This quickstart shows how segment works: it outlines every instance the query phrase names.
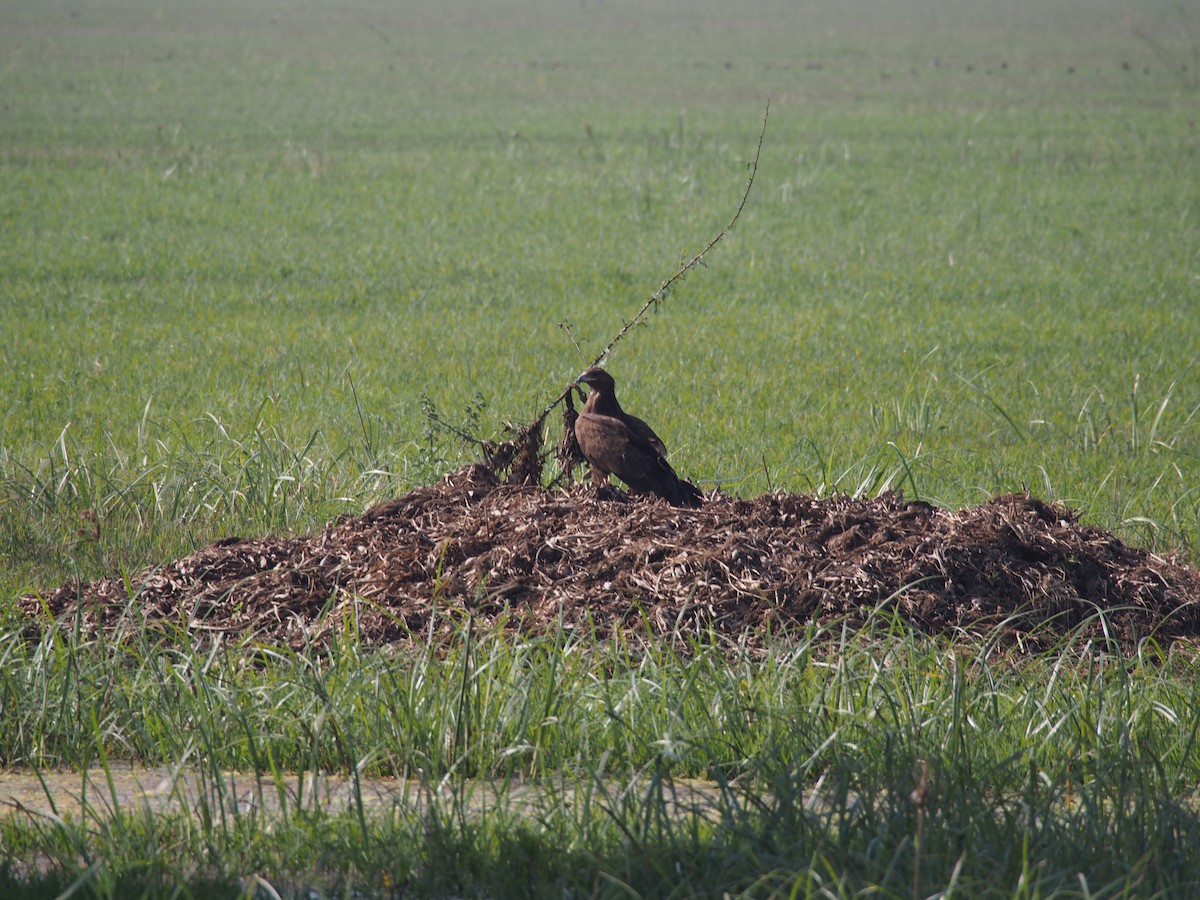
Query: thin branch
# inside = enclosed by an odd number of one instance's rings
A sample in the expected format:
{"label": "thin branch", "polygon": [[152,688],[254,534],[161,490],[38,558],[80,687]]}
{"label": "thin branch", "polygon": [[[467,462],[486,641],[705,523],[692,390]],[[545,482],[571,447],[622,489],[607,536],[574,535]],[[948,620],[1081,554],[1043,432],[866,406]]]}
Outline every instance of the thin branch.
{"label": "thin branch", "polygon": [[465,442],[475,444],[484,448],[488,441],[480,438],[465,429],[455,425],[442,417],[438,411],[435,403],[427,395],[421,398],[422,411],[430,425],[435,425],[456,436]]}
{"label": "thin branch", "polygon": [[739,218],[747,202],[755,177],[769,115],[770,100],[768,98],[755,155],[749,166],[750,171],[747,183],[739,204],[727,225],[698,253],[685,263],[656,290],[632,319],[624,325],[593,361],[593,365],[597,365],[606,359],[618,341],[637,325],[647,311],[664,301],[672,286],[703,260],[706,254],[730,232]]}
{"label": "thin branch", "polygon": [[374,24],[366,20],[362,20],[362,24],[379,38],[390,49],[399,54],[399,50],[387,34]]}
{"label": "thin branch", "polygon": [[530,425],[531,428],[538,428],[542,424],[549,413],[557,406],[562,403],[573,390],[580,391],[576,384],[572,382],[552,401],[548,404],[543,409]]}
{"label": "thin branch", "polygon": [[[755,154],[749,165],[750,170],[746,186],[736,210],[726,226],[689,260],[682,263],[676,272],[660,285],[630,321],[626,322],[620,330],[591,363],[595,365],[605,360],[620,339],[639,323],[647,311],[663,302],[673,286],[704,259],[705,255],[715,247],[733,228],[745,207],[755,179],[769,115],[770,101],[768,97]],[[563,390],[556,398],[546,405],[532,423],[531,427],[539,427],[551,410],[564,401],[576,385],[572,384]]]}
{"label": "thin branch", "polygon": [[357,395],[356,389],[352,373],[347,369],[346,373],[351,387],[353,399],[357,412],[364,439],[364,447],[369,458],[374,456],[371,438],[367,427],[365,421],[361,404]]}
{"label": "thin branch", "polygon": [[[577,391],[582,401],[583,391],[573,381],[551,400],[528,425],[520,426],[506,422],[505,427],[514,437],[500,444],[477,438],[443,420],[431,403],[425,412],[430,423],[448,430],[465,440],[476,443],[483,451],[489,465],[497,475],[507,469],[506,483],[536,483],[540,478],[543,458],[542,445],[542,429],[546,418],[554,408],[566,402],[568,407],[564,412],[564,434],[573,439],[574,408],[570,400],[571,391]],[[703,262],[704,258],[734,227],[746,205],[755,179],[769,115],[770,103],[768,99],[754,156],[750,163],[747,183],[735,212],[723,229],[689,260],[681,261],[679,268],[653,292],[632,319],[625,323],[591,364],[598,364],[607,358],[615,346],[631,329],[639,324],[647,312],[663,302],[673,287],[692,269]],[[586,359],[575,339],[572,326],[566,322],[560,323],[582,358]],[[565,437],[559,454],[570,456],[569,443]]]}
{"label": "thin branch", "polygon": [[574,330],[574,326],[570,321],[559,321],[559,326],[567,335],[577,352],[581,360],[586,363],[586,357],[575,337]]}

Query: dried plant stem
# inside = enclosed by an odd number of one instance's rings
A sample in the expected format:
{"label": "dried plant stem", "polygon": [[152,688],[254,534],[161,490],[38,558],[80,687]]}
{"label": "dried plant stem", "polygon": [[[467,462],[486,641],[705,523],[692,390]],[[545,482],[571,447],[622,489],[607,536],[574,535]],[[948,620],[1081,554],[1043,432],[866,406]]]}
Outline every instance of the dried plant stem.
{"label": "dried plant stem", "polygon": [[929,788],[929,768],[927,759],[919,760],[920,772],[917,785],[911,793],[909,798],[916,808],[916,826],[913,844],[914,852],[913,878],[912,893],[914,900],[919,900],[921,894],[920,890],[921,880],[921,866],[923,847],[923,832],[924,820]]}
{"label": "dried plant stem", "polygon": [[595,358],[592,365],[599,364],[606,359],[616,345],[643,317],[651,308],[655,308],[664,301],[667,295],[675,284],[704,259],[705,255],[715,247],[732,229],[739,218],[747,202],[755,177],[769,115],[770,102],[768,98],[755,154],[749,166],[749,174],[746,186],[740,201],[728,224],[705,245],[701,250],[685,263],[653,292],[638,312],[628,321]]}
{"label": "dried plant stem", "polygon": [[[706,255],[732,230],[746,206],[755,178],[769,116],[770,103],[768,99],[754,156],[749,165],[748,179],[739,203],[728,223],[697,253],[683,264],[654,291],[636,313],[613,337],[604,348],[593,360],[591,364],[596,365],[604,361],[623,337],[640,322],[648,311],[662,303],[674,285],[692,269],[701,263]],[[566,388],[539,413],[532,425],[539,426],[553,409],[564,401],[573,388],[573,384]]]}
{"label": "dried plant stem", "polygon": [[[559,446],[560,463],[568,481],[573,460],[578,451],[573,435],[574,410],[568,398],[579,388],[572,382],[547,404],[529,424],[521,426],[505,422],[506,429],[514,437],[502,443],[480,439],[448,424],[432,412],[427,411],[427,416],[433,424],[446,428],[462,438],[478,445],[483,451],[488,467],[507,483],[540,483],[544,456],[542,449],[542,431],[545,420],[553,409],[567,401],[568,406],[564,411],[564,437]],[[707,254],[732,230],[746,206],[755,178],[769,116],[770,103],[768,99],[754,156],[749,164],[749,174],[743,194],[729,222],[697,253],[685,262],[653,292],[631,319],[624,324],[592,362],[597,365],[606,359],[620,340],[642,321],[647,312],[661,304],[675,285],[690,271],[702,262]],[[569,323],[563,322],[561,326],[582,356]]]}

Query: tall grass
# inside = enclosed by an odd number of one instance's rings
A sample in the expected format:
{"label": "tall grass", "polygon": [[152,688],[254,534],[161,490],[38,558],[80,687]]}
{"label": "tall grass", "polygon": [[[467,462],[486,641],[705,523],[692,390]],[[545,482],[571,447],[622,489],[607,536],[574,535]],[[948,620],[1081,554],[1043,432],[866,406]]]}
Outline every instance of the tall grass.
{"label": "tall grass", "polygon": [[[175,804],[158,812],[104,791],[102,774],[78,812],[8,812],[3,820],[5,876],[13,884],[85,882],[99,896],[163,889],[173,880],[254,887],[253,877],[318,887],[507,896],[581,890],[586,893],[690,896],[716,883],[735,893],[846,896],[873,888],[899,897],[945,890],[967,896],[1174,896],[1200,885],[1193,848],[1200,835],[1195,789],[1200,773],[1196,745],[1200,708],[1194,661],[1153,651],[1129,659],[1070,641],[1045,657],[1016,661],[986,637],[930,641],[881,614],[856,634],[837,626],[789,636],[758,656],[704,637],[681,646],[562,633],[522,640],[459,624],[448,647],[387,656],[362,648],[350,629],[328,654],[187,644],[164,650],[134,627],[127,639],[87,641],[53,628],[38,644],[4,638],[0,758],[8,766],[105,771],[117,758],[200,778],[172,781]],[[282,788],[296,774],[349,773],[354,787],[348,805],[315,808]],[[414,784],[389,806],[363,805],[364,784],[385,773]],[[234,792],[223,772],[245,771],[273,806]]]}

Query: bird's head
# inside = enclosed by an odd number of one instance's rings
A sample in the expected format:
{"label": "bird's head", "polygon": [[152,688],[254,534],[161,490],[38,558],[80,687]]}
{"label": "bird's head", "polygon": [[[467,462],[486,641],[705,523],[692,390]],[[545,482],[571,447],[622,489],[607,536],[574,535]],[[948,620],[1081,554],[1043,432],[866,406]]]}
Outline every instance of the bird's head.
{"label": "bird's head", "polygon": [[593,365],[576,378],[576,384],[586,384],[594,390],[609,394],[613,393],[615,386],[614,380],[604,369]]}

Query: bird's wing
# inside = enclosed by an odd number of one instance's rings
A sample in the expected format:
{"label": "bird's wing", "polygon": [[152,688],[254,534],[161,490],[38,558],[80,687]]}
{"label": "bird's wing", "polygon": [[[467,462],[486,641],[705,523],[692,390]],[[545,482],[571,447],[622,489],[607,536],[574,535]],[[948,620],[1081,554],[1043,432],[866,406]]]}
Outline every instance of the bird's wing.
{"label": "bird's wing", "polygon": [[667,458],[667,451],[663,442],[648,424],[644,420],[624,412],[623,417],[629,428],[644,442],[663,458]]}
{"label": "bird's wing", "polygon": [[647,490],[662,477],[662,467],[665,461],[655,446],[622,419],[593,413],[581,413],[575,422],[576,436],[585,457],[593,466],[615,475],[632,488]]}

